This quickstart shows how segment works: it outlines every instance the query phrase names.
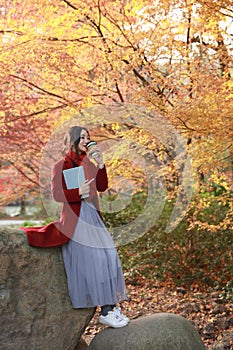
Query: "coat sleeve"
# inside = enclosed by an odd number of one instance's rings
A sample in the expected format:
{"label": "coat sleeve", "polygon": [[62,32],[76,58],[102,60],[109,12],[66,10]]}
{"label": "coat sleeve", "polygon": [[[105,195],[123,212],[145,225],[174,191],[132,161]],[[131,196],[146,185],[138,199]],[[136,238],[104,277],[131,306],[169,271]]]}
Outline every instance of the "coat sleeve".
{"label": "coat sleeve", "polygon": [[97,191],[102,192],[104,192],[108,187],[108,180],[107,173],[105,165],[103,169],[98,169],[96,176],[96,187]]}
{"label": "coat sleeve", "polygon": [[61,163],[58,163],[53,166],[52,170],[51,191],[53,199],[57,202],[64,202],[62,203],[68,202],[72,203],[73,202],[79,202],[81,201],[81,197],[79,194],[79,189],[66,189],[66,187],[64,177],[62,172],[63,168]]}

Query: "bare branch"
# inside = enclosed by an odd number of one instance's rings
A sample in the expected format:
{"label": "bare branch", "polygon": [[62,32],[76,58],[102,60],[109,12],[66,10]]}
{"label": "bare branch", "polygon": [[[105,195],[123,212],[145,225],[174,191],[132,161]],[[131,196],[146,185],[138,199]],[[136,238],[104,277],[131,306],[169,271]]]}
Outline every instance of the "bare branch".
{"label": "bare branch", "polygon": [[180,117],[176,116],[176,117],[180,122],[181,120],[181,122],[187,130],[194,131],[196,131],[196,129],[194,129],[188,126],[186,122],[182,119]]}
{"label": "bare branch", "polygon": [[9,163],[22,175],[29,181],[39,187],[40,186],[39,182],[32,179],[23,171],[12,162]]}
{"label": "bare branch", "polygon": [[[56,110],[62,108],[64,108],[68,106],[68,104],[63,104],[53,107],[49,107],[42,110],[25,115],[17,116],[12,116],[14,117],[8,120],[1,121],[0,124],[7,124],[16,121],[20,119],[22,119],[35,116],[41,114]],[[81,101],[82,99],[75,101],[76,103]]]}
{"label": "bare branch", "polygon": [[63,2],[64,2],[70,7],[75,10],[78,10],[78,8],[73,5],[68,1],[67,0],[63,0]]}
{"label": "bare branch", "polygon": [[117,82],[115,83],[117,92],[120,98],[120,101],[123,102],[124,102],[124,99],[119,88],[119,86]]}
{"label": "bare branch", "polygon": [[0,34],[11,34],[22,35],[24,34],[20,31],[16,30],[0,30]]}
{"label": "bare branch", "polygon": [[22,81],[36,89],[40,91],[44,92],[44,93],[57,98],[60,99],[64,100],[64,101],[68,102],[65,98],[59,95],[44,89],[45,88],[42,88],[31,82],[26,79],[16,75],[12,74],[10,74],[10,76]]}
{"label": "bare branch", "polygon": [[93,39],[97,39],[100,37],[98,36],[85,36],[83,37],[71,39],[63,39],[55,37],[43,37],[43,40],[51,41],[68,42],[76,42],[87,43],[89,42],[84,40],[88,39],[86,40]]}
{"label": "bare branch", "polygon": [[[173,105],[173,103],[164,95],[163,90],[161,90],[158,86],[158,90],[157,90],[151,86],[151,84],[140,74],[136,68],[133,68],[132,70],[135,76],[141,81],[144,86],[146,86],[150,87],[151,90],[160,97],[164,98],[166,102],[168,102],[172,107]],[[131,63],[128,60],[124,59],[122,61],[129,65]]]}

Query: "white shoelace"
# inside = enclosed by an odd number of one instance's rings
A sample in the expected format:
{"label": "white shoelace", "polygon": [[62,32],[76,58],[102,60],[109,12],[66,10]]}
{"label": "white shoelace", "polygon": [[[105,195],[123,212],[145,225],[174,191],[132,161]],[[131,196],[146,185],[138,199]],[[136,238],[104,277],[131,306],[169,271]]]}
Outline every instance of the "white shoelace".
{"label": "white shoelace", "polygon": [[115,312],[117,318],[121,320],[124,320],[125,318],[126,317],[122,314],[121,309],[120,307],[116,307],[112,310]]}

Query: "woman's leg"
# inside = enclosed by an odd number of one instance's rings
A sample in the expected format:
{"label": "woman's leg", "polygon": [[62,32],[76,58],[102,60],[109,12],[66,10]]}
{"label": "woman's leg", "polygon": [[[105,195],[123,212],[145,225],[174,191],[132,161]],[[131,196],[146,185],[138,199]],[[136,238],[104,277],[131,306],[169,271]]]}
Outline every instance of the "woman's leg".
{"label": "woman's leg", "polygon": [[100,312],[102,316],[106,316],[110,310],[111,311],[112,311],[115,305],[114,306],[110,305],[103,305],[105,306],[101,306],[101,312]]}

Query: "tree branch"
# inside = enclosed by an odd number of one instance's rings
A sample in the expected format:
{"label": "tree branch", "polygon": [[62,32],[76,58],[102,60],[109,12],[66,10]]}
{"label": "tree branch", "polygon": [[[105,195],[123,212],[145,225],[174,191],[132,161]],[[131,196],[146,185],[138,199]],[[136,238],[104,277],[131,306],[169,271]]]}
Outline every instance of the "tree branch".
{"label": "tree branch", "polygon": [[0,34],[11,34],[22,35],[24,34],[20,31],[16,30],[0,30]]}
{"label": "tree branch", "polygon": [[124,102],[124,99],[119,88],[119,86],[116,80],[116,84],[115,82],[117,92],[120,98],[120,101],[123,102]]}
{"label": "tree branch", "polygon": [[68,42],[75,42],[88,43],[88,42],[84,40],[87,39],[97,39],[100,37],[98,36],[86,36],[82,37],[73,39],[62,39],[55,37],[43,37],[43,40],[51,41]]}
{"label": "tree branch", "polygon": [[182,119],[180,117],[176,116],[177,119],[182,122],[182,123],[186,129],[191,131],[195,131],[197,130],[190,127],[188,127],[187,123]]}
{"label": "tree branch", "polygon": [[[135,76],[141,81],[144,86],[148,86],[154,93],[160,97],[161,97],[165,98],[166,102],[168,102],[173,108],[173,104],[164,94],[163,92],[159,87],[158,90],[157,90],[151,86],[151,84],[140,74],[136,68],[133,68],[132,70]],[[131,63],[128,60],[124,59],[122,61],[129,65]]]}
{"label": "tree branch", "polygon": [[39,187],[40,186],[39,182],[36,181],[32,179],[27,175],[19,168],[12,162],[10,160],[10,164],[22,175],[30,182],[34,183],[35,185]]}
{"label": "tree branch", "polygon": [[[62,108],[64,108],[68,106],[68,104],[62,104],[55,107],[49,107],[42,110],[25,115],[17,116],[13,116],[13,119],[2,121],[4,122],[0,122],[0,124],[7,124],[18,120],[22,118],[26,118],[35,116],[41,114],[56,110]],[[74,102],[72,103],[76,103],[81,101],[83,99],[81,99]]]}
{"label": "tree branch", "polygon": [[63,2],[64,2],[70,7],[75,10],[78,10],[78,8],[73,5],[68,1],[67,0],[63,0]]}
{"label": "tree branch", "polygon": [[22,81],[38,90],[43,92],[48,95],[52,96],[65,101],[69,103],[69,101],[68,101],[63,97],[59,95],[44,89],[45,88],[42,88],[31,82],[26,79],[16,75],[12,74],[10,74],[10,76]]}

